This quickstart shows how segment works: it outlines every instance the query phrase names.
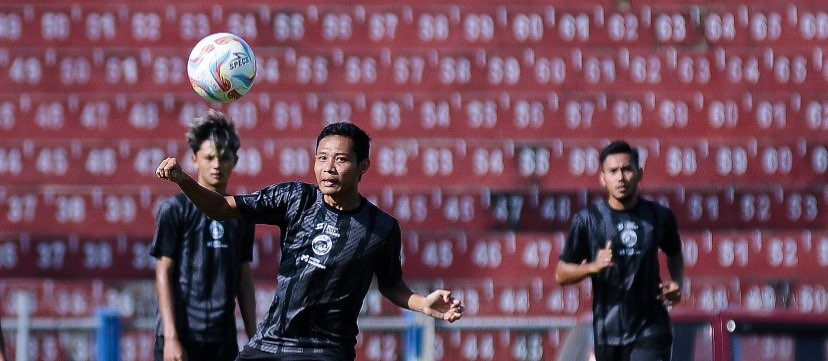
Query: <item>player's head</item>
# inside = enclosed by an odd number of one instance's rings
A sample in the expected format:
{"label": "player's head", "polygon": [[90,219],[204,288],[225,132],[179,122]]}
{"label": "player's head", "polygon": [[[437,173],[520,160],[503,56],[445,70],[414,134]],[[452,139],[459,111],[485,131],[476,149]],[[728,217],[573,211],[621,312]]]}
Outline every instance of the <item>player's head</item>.
{"label": "player's head", "polygon": [[602,167],[608,156],[616,154],[628,154],[632,163],[636,168],[640,168],[639,161],[639,155],[638,151],[625,141],[620,140],[616,140],[607,145],[601,152],[599,156],[599,161]]}
{"label": "player's head", "polygon": [[358,163],[368,159],[370,150],[370,138],[368,134],[360,128],[354,124],[349,122],[339,122],[327,125],[320,133],[317,139],[317,148],[322,139],[331,136],[343,136],[352,140],[352,149],[356,156],[356,159]]}
{"label": "player's head", "polygon": [[314,169],[318,185],[325,196],[334,199],[354,200],[359,198],[358,183],[362,176],[370,166],[370,162],[368,158],[370,149],[370,138],[367,133],[354,124],[347,122],[340,122],[328,125],[320,133],[317,139]]}
{"label": "player's head", "polygon": [[221,190],[226,186],[230,175],[238,160],[237,154],[240,147],[240,137],[235,128],[234,124],[221,112],[211,109],[202,117],[196,118],[187,133],[187,139],[193,154],[192,158],[193,164],[198,172],[198,180],[202,185]]}
{"label": "player's head", "polygon": [[602,150],[599,156],[599,160],[601,168],[600,174],[600,182],[607,190],[611,205],[628,206],[632,205],[637,199],[638,185],[643,175],[643,171],[639,165],[639,155],[637,150],[624,141],[613,141]]}

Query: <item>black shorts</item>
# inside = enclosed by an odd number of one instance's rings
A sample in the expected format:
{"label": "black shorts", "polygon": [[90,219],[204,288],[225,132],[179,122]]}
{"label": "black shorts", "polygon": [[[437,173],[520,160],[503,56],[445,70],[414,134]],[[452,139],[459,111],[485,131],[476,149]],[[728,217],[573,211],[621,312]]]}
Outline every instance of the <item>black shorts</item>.
{"label": "black shorts", "polygon": [[661,339],[642,339],[631,344],[622,346],[603,345],[595,344],[595,361],[671,361],[672,344],[671,339]]}
{"label": "black shorts", "polygon": [[239,354],[235,361],[353,361],[355,357],[351,355],[343,355],[342,353],[332,352],[294,353],[286,353],[276,354],[263,351],[247,346],[245,346]]}
{"label": "black shorts", "polygon": [[[180,341],[187,360],[204,360],[227,361],[234,361],[239,353],[239,349],[235,339],[231,341],[223,342],[203,342],[182,340]],[[156,336],[154,355],[154,361],[164,361],[163,355],[164,341],[163,336]]]}

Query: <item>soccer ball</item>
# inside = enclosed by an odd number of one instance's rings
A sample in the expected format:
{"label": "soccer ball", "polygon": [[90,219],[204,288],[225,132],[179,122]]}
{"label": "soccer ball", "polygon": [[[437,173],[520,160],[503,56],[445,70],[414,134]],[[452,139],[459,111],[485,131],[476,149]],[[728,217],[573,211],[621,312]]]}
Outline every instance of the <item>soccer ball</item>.
{"label": "soccer ball", "polygon": [[209,101],[223,103],[229,103],[239,99],[249,91],[253,84],[256,74],[256,59],[250,46],[240,37],[231,33],[215,33],[205,37],[196,44],[189,55],[187,70],[190,82],[194,90],[203,98]]}

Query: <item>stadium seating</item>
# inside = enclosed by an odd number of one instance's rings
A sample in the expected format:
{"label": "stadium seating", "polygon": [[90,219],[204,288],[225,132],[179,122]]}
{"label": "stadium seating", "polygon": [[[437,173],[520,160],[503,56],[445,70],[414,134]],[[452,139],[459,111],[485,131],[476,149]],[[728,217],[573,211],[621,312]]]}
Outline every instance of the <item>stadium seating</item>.
{"label": "stadium seating", "polygon": [[[372,167],[363,182],[364,195],[402,222],[405,276],[419,291],[444,286],[465,299],[468,316],[459,324],[437,327],[437,360],[550,360],[566,332],[553,324],[588,312],[592,292],[587,284],[562,288],[554,282],[554,270],[572,215],[603,195],[597,181],[597,153],[610,139],[625,138],[641,148],[645,173],[643,193],[674,209],[681,229],[690,293],[681,307],[710,312],[727,308],[824,314],[828,308],[828,283],[823,276],[828,265],[828,96],[828,15],[821,1],[684,1],[620,0],[405,3],[263,0],[234,4],[191,0],[37,1],[7,0],[0,4],[0,175],[0,295],[0,314],[5,328],[18,313],[13,295],[32,293],[35,318],[56,323],[88,319],[98,307],[115,306],[126,319],[147,327],[125,329],[121,344],[124,361],[151,360],[155,306],[152,258],[147,254],[158,204],[178,190],[154,177],[153,170],[165,156],[190,157],[183,135],[190,120],[212,106],[229,113],[243,136],[243,146],[230,190],[249,193],[275,182],[294,180],[313,182],[311,162],[316,134],[323,125],[344,119],[361,125],[373,136]],[[252,45],[260,69],[250,94],[230,105],[206,104],[192,91],[185,73],[189,49],[202,37],[217,30],[238,33]],[[95,349],[88,334],[49,330],[34,334],[31,360],[86,360]],[[270,302],[279,253],[279,230],[259,227],[254,264],[260,315]],[[369,328],[359,335],[358,360],[402,360],[404,335]],[[402,313],[372,289],[362,311],[365,317],[398,316]],[[540,329],[527,319],[551,325]]]}

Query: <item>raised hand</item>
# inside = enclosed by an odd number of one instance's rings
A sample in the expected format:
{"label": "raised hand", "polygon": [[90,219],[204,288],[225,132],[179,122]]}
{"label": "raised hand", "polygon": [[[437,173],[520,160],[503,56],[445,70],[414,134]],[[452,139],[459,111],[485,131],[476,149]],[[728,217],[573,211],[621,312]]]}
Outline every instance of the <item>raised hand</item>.
{"label": "raised hand", "polygon": [[156,172],[157,178],[165,179],[178,184],[186,180],[188,176],[182,169],[176,158],[168,157],[161,162],[157,168]]}
{"label": "raised hand", "polygon": [[456,298],[451,297],[451,292],[446,290],[436,290],[425,297],[426,304],[423,309],[423,313],[432,317],[450,322],[454,322],[458,320],[462,317],[464,311],[464,307],[461,300]]}

